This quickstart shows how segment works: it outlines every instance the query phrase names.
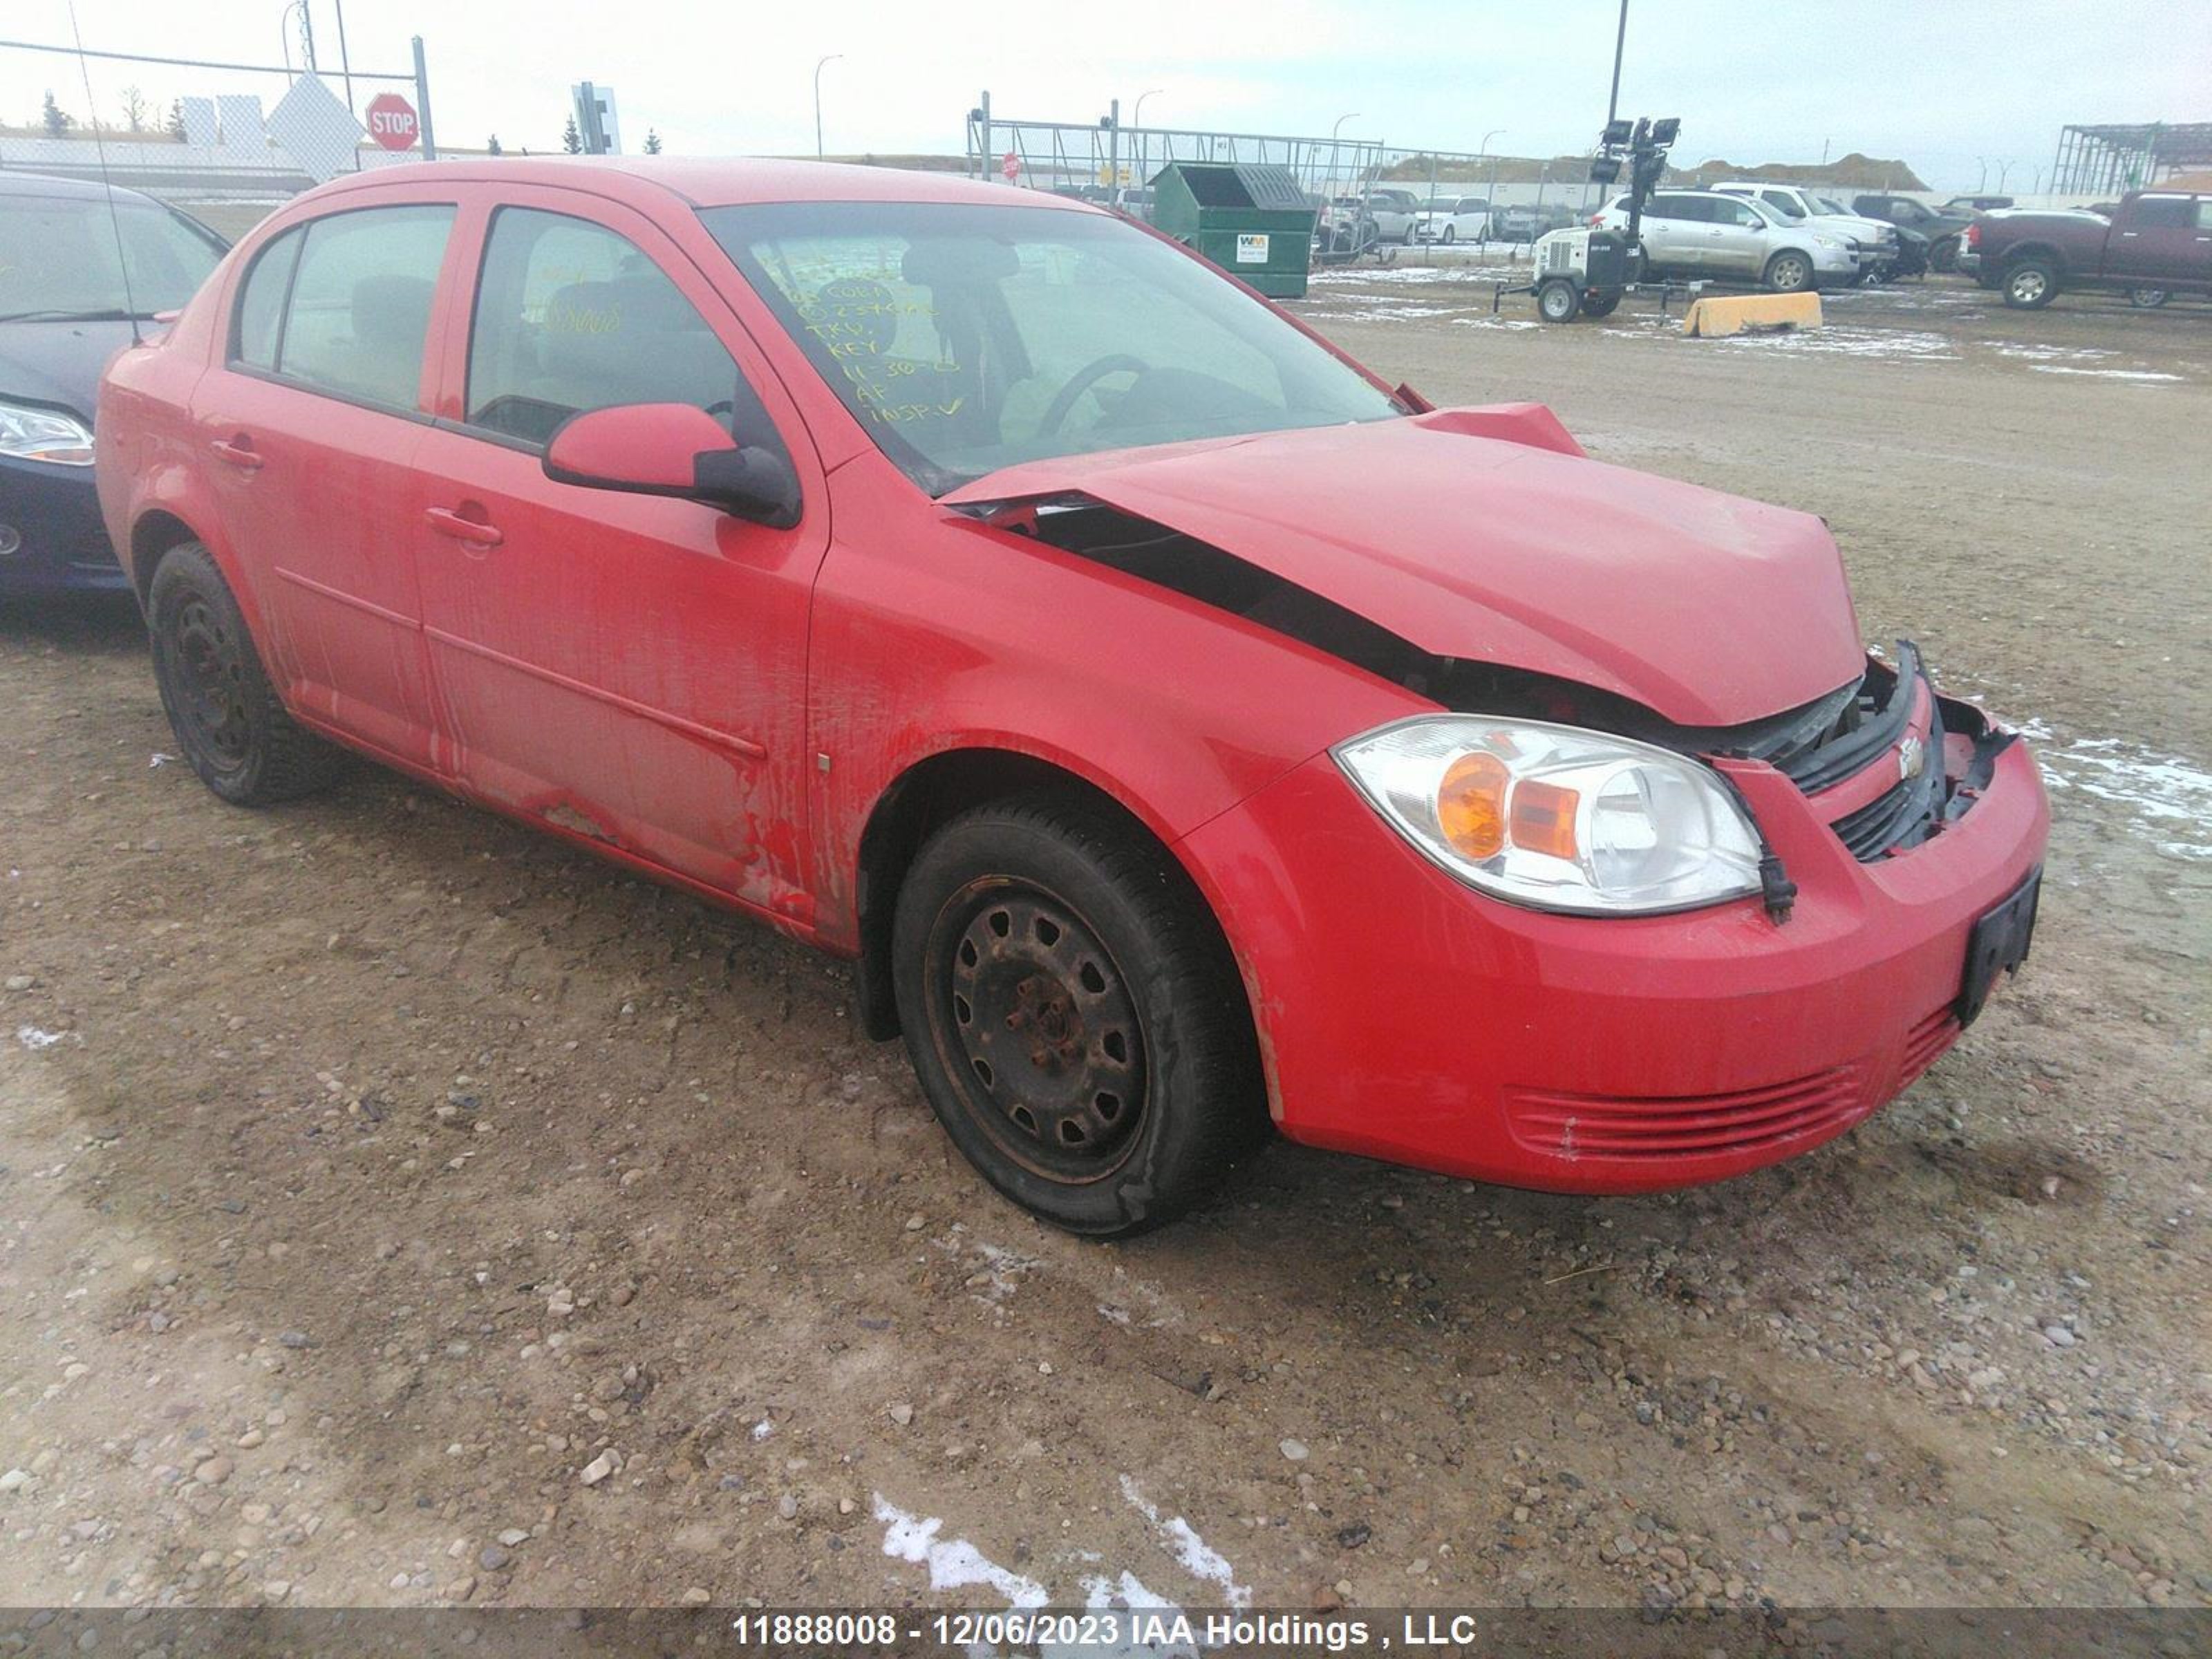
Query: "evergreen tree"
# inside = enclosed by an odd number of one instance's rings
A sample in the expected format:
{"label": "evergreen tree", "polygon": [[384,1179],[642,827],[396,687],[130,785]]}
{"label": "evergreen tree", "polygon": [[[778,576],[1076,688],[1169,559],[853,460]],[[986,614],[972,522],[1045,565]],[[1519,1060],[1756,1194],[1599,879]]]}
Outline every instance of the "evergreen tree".
{"label": "evergreen tree", "polygon": [[663,150],[663,144],[656,131],[649,127],[643,148],[644,153],[649,155],[659,155]]}
{"label": "evergreen tree", "polygon": [[499,137],[495,133],[489,136],[488,145],[488,152],[490,155],[498,156],[504,153]]}
{"label": "evergreen tree", "polygon": [[181,98],[173,99],[163,129],[173,137],[180,143],[186,139],[187,134],[182,111]]}
{"label": "evergreen tree", "polygon": [[45,94],[41,114],[41,121],[49,137],[58,139],[64,137],[69,128],[75,125],[74,119],[59,107],[50,88]]}
{"label": "evergreen tree", "polygon": [[562,147],[567,153],[573,155],[582,153],[582,139],[573,113],[568,118],[562,135]]}

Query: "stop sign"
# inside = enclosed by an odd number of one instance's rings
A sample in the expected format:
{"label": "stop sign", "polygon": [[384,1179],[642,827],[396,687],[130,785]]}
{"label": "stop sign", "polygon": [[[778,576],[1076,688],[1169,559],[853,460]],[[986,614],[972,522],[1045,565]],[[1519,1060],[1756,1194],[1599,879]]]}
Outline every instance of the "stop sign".
{"label": "stop sign", "polygon": [[392,152],[413,148],[419,136],[416,113],[405,99],[394,91],[379,94],[368,105],[366,112],[369,134],[380,146]]}
{"label": "stop sign", "polygon": [[1002,173],[1009,183],[1014,182],[1018,179],[1021,165],[1020,159],[1016,152],[1010,150],[1004,155],[1001,164]]}

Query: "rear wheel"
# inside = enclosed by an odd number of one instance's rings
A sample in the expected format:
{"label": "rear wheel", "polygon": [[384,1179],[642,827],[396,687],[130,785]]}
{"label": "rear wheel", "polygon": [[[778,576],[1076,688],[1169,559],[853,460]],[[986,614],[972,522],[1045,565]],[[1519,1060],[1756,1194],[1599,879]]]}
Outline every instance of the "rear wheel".
{"label": "rear wheel", "polygon": [[1455,226],[1447,224],[1443,230],[1441,240],[1447,245],[1455,243],[1456,239]]}
{"label": "rear wheel", "polygon": [[1540,315],[1545,322],[1561,324],[1571,322],[1582,309],[1582,295],[1574,283],[1564,277],[1547,279],[1538,289],[1536,297]]}
{"label": "rear wheel", "polygon": [[1768,289],[1779,293],[1802,292],[1814,287],[1814,274],[1810,258],[1802,252],[1793,249],[1786,249],[1773,255],[1765,268],[1764,281]]}
{"label": "rear wheel", "polygon": [[2008,308],[2037,309],[2048,305],[2058,291],[2056,269],[2049,260],[2039,257],[2029,257],[2014,262],[2007,267],[2002,281],[2002,299]]}
{"label": "rear wheel", "polygon": [[1241,981],[1202,899],[1170,854],[1134,824],[1101,807],[1038,795],[984,805],[950,821],[925,844],[900,890],[892,936],[893,974],[900,1018],[921,1087],[950,1138],[996,1189],[1040,1218],[1077,1234],[1117,1237],[1149,1230],[1188,1210],[1268,1129],[1257,1049]]}
{"label": "rear wheel", "polygon": [[1612,313],[1619,305],[1621,297],[1620,294],[1609,292],[1593,297],[1585,297],[1582,303],[1582,313],[1592,319],[1601,319]]}
{"label": "rear wheel", "polygon": [[180,544],[163,555],[149,586],[148,609],[155,672],[162,702],[185,757],[213,793],[236,805],[261,806],[297,798],[327,785],[343,765],[342,752],[290,719],[266,676],[240,608],[208,550],[197,542]]}
{"label": "rear wheel", "polygon": [[2128,296],[2130,305],[2137,308],[2154,309],[2163,307],[2170,298],[2170,291],[2162,289],[2140,287],[2129,290]]}
{"label": "rear wheel", "polygon": [[1929,267],[1938,273],[1949,273],[1956,270],[1959,241],[1957,236],[1949,236],[1936,241],[1931,247],[1929,252]]}

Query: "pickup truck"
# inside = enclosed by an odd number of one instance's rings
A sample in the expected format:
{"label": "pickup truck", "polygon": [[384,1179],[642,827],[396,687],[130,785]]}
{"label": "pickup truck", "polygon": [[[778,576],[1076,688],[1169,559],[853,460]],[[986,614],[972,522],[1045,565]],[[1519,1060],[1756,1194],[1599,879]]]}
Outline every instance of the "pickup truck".
{"label": "pickup truck", "polygon": [[2076,288],[2124,292],[2137,307],[2156,307],[2175,291],[2212,292],[2212,195],[2145,190],[2124,194],[2109,216],[2084,210],[2000,213],[1978,220],[1964,232],[1958,266],[1985,288],[1996,289],[2011,308],[2039,309],[2065,289]]}

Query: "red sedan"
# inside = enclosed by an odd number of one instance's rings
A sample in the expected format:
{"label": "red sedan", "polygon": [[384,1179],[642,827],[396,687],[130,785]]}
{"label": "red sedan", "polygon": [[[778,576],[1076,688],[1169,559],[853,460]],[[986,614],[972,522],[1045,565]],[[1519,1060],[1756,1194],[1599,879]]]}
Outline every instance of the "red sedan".
{"label": "red sedan", "polygon": [[1911,648],[1863,648],[1833,541],[1814,518],[1592,462],[1540,406],[1432,410],[1164,238],[1075,201],[933,176],[804,163],[453,163],[362,175],[306,194],[246,237],[167,334],[114,360],[97,411],[102,509],[147,610],[159,686],[185,755],[223,800],[253,806],[312,791],[354,749],[854,960],[869,1030],[901,1035],[945,1129],[1001,1193],[1067,1229],[1121,1235],[1172,1217],[1267,1133],[1509,1184],[1609,1193],[1720,1178],[1811,1148],[1863,1119],[1929,1064],[2027,952],[2048,816],[2036,765],[2010,732],[1937,690]]}

